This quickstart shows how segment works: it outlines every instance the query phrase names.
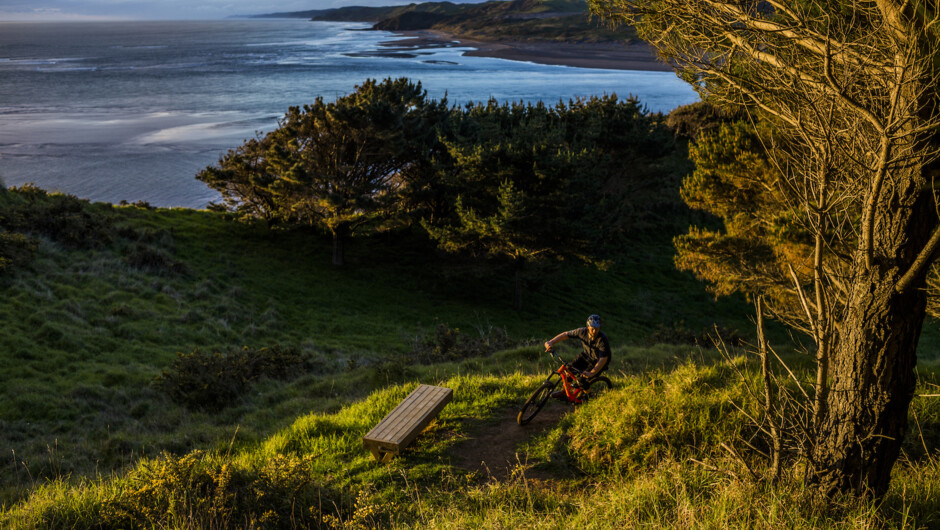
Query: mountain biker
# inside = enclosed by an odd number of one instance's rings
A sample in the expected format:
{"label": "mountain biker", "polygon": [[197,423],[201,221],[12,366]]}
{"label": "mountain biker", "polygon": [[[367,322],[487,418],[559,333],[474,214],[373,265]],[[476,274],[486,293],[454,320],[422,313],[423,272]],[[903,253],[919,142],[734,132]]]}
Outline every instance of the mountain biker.
{"label": "mountain biker", "polygon": [[[579,328],[561,333],[545,343],[546,352],[550,350],[554,344],[564,341],[570,338],[576,338],[581,341],[583,349],[579,356],[570,366],[582,372],[578,380],[583,385],[607,369],[611,358],[611,351],[607,335],[600,331],[601,325],[600,315],[592,314],[587,319],[586,327]],[[564,390],[554,392],[552,396],[558,398],[564,396]]]}

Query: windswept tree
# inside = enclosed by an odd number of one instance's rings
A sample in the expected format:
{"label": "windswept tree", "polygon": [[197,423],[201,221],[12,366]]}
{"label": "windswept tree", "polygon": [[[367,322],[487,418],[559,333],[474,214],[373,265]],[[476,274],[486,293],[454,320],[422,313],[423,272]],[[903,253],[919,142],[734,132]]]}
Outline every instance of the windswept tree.
{"label": "windswept tree", "polygon": [[426,228],[431,238],[437,241],[440,247],[447,252],[469,251],[497,258],[506,258],[510,261],[514,276],[513,308],[519,311],[522,307],[523,280],[522,276],[525,264],[557,253],[549,241],[532,230],[535,221],[530,202],[524,193],[515,186],[511,180],[505,180],[498,189],[492,211],[484,213],[464,205],[462,196],[456,199],[456,223],[437,227],[426,222]]}
{"label": "windswept tree", "polygon": [[417,162],[416,156],[422,152],[417,144],[434,138],[434,122],[426,118],[427,112],[438,116],[446,102],[430,102],[420,84],[403,79],[367,80],[352,93],[329,103],[320,98],[310,105],[290,108],[276,129],[262,138],[250,140],[222,157],[218,164],[199,173],[196,177],[222,193],[222,206],[233,211],[291,225],[304,224],[327,229],[333,236],[333,264],[343,265],[345,241],[364,227],[377,224],[396,202],[398,192],[406,181],[404,176]]}
{"label": "windswept tree", "polygon": [[486,257],[491,265],[507,265],[514,278],[513,306],[520,309],[527,269],[567,258],[594,265],[605,264],[614,255],[618,243],[636,235],[667,206],[675,207],[676,168],[663,161],[676,159],[674,138],[659,116],[647,113],[635,98],[621,100],[614,95],[581,99],[555,105],[488,102],[454,110],[441,137],[446,150],[438,155],[436,188],[453,206],[446,216],[423,220],[423,225],[443,250]]}
{"label": "windswept tree", "polygon": [[500,104],[492,100],[485,104],[470,106],[451,118],[453,130],[449,138],[444,140],[451,165],[442,173],[442,181],[448,182],[455,206],[449,217],[435,222],[425,219],[423,225],[439,247],[449,252],[461,252],[508,264],[514,279],[513,308],[521,309],[525,269],[532,263],[563,256],[586,256],[590,238],[585,227],[590,219],[580,214],[580,202],[591,190],[576,190],[575,183],[578,179],[573,163],[574,157],[564,144],[564,129],[557,113],[544,105]]}
{"label": "windswept tree", "polygon": [[[748,0],[592,0],[592,11],[608,19],[633,24],[708,101],[753,115],[758,126],[753,129],[768,163],[756,168],[747,200],[769,200],[761,228],[770,239],[775,216],[786,230],[801,232],[788,256],[784,246],[762,245],[755,249],[774,258],[763,262],[776,278],[788,277],[807,331],[815,340],[820,370],[816,390],[819,404],[810,459],[810,482],[822,491],[880,495],[885,492],[907,428],[907,413],[915,388],[916,349],[925,313],[925,275],[940,243],[936,189],[940,89],[937,60],[940,13],[934,4],[920,1]],[[692,232],[688,245],[722,244],[727,265],[749,250],[712,235]],[[781,282],[752,282],[747,288],[759,295],[783,289]],[[700,266],[722,266],[720,262],[705,258]]]}

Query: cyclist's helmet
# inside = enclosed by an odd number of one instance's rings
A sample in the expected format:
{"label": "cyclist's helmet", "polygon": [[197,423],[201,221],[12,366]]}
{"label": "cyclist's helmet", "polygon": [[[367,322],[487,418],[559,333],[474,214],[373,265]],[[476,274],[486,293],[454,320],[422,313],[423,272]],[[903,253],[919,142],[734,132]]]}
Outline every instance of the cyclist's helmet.
{"label": "cyclist's helmet", "polygon": [[601,328],[601,318],[598,314],[593,314],[588,317],[587,322],[587,327]]}

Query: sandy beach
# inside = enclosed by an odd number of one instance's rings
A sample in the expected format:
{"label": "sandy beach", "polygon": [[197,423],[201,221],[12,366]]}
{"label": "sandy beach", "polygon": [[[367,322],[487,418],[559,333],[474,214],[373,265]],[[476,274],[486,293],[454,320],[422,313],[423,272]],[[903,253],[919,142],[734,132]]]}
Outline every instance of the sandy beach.
{"label": "sandy beach", "polygon": [[656,71],[671,71],[671,67],[657,58],[653,49],[645,43],[639,43],[626,45],[615,43],[564,43],[545,41],[485,41],[465,39],[443,32],[431,30],[400,31],[398,34],[409,38],[383,43],[384,50],[379,54],[405,54],[415,50],[440,47],[470,47],[475,49],[464,54],[473,56],[490,57],[552,65],[561,65],[585,68]]}

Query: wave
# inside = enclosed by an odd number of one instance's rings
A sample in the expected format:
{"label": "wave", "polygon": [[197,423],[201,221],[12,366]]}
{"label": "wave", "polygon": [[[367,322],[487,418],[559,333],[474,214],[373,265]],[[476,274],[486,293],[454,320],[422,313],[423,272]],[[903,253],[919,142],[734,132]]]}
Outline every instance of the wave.
{"label": "wave", "polygon": [[131,46],[119,45],[110,46],[110,49],[114,49],[137,50],[141,49],[145,50],[160,49],[166,49],[170,47],[167,45],[139,45]]}
{"label": "wave", "polygon": [[[360,30],[367,29],[371,26],[367,24],[359,24],[355,25],[347,25],[337,28],[331,28],[330,33],[326,33],[321,36],[315,36],[307,38],[277,41],[244,43],[243,47],[322,47],[326,46],[347,44],[351,42],[361,42],[368,39],[363,39],[363,34]],[[372,32],[377,41],[380,37],[379,32]],[[366,45],[371,44],[367,42]]]}
{"label": "wave", "polygon": [[54,65],[59,63],[78,62],[90,60],[93,58],[81,57],[64,58],[26,58],[18,59],[6,58],[0,59],[4,64],[31,66]]}
{"label": "wave", "polygon": [[214,62],[194,62],[190,63],[168,63],[148,65],[133,65],[126,67],[107,68],[110,69],[118,70],[123,69],[136,70],[187,69],[197,69],[218,64]]}
{"label": "wave", "polygon": [[277,124],[277,117],[266,117],[233,121],[213,121],[173,126],[138,135],[126,143],[137,145],[168,144],[172,145],[181,144],[207,144],[219,146],[229,146],[254,136],[259,127],[274,128]]}

